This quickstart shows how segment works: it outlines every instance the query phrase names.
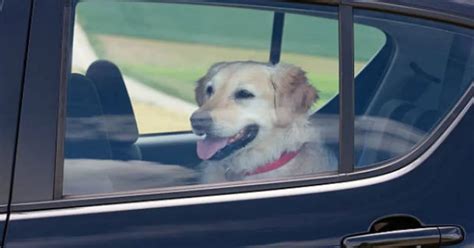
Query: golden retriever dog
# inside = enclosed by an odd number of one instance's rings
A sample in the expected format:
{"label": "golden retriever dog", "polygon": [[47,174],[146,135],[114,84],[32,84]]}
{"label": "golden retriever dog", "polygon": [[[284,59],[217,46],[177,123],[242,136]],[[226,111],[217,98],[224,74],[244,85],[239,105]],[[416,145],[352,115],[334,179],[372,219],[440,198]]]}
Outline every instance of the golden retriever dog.
{"label": "golden retriever dog", "polygon": [[318,92],[308,81],[304,71],[299,67],[288,64],[280,64],[274,65],[251,61],[219,62],[210,68],[205,76],[198,80],[195,92],[196,101],[199,107],[190,118],[194,133],[205,138],[197,142],[197,153],[202,162],[202,183],[257,179],[275,178],[287,176],[303,175],[332,170],[335,165],[334,155],[318,142],[318,130],[308,120],[308,111],[318,97]]}

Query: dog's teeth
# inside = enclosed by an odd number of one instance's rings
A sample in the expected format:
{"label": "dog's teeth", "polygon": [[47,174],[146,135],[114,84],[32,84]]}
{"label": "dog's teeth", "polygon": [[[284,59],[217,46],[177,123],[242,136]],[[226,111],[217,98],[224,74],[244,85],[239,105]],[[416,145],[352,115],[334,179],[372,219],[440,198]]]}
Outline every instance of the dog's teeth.
{"label": "dog's teeth", "polygon": [[243,129],[238,132],[238,133],[233,136],[229,138],[229,143],[232,143],[236,141],[242,137],[243,137],[244,133],[244,130]]}

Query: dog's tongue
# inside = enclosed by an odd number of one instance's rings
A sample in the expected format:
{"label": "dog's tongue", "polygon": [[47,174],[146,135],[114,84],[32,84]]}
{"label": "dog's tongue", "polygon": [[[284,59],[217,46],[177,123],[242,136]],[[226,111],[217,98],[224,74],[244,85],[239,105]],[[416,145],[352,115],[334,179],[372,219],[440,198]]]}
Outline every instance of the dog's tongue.
{"label": "dog's tongue", "polygon": [[206,137],[204,140],[199,140],[197,143],[197,153],[199,158],[203,160],[206,160],[210,158],[218,151],[227,145],[227,138]]}

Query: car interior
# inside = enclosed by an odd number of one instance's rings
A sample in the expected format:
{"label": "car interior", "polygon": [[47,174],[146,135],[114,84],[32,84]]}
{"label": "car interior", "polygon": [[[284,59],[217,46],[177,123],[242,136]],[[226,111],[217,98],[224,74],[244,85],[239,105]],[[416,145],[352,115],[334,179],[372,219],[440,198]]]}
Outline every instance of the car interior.
{"label": "car interior", "polygon": [[[454,30],[450,32],[443,32],[423,25],[425,21],[417,23],[407,23],[405,19],[401,25],[394,25],[387,19],[356,17],[355,20],[361,24],[378,28],[386,34],[386,43],[355,78],[356,148],[356,166],[360,168],[378,163],[403,155],[424,139],[427,135],[439,122],[474,79],[474,54],[472,38],[459,34]],[[70,75],[67,93],[67,116],[64,157],[68,159],[92,159],[130,161],[134,160],[155,162],[161,164],[173,164],[195,169],[200,161],[196,154],[196,142],[198,137],[190,132],[172,133],[140,136],[138,130],[130,98],[120,69],[112,61],[100,60],[90,65],[85,75],[74,73]],[[338,116],[340,99],[336,96],[310,116],[316,123],[321,120],[323,133],[338,133],[338,125],[329,125],[324,122],[324,116]],[[338,138],[325,138],[326,145],[338,155]],[[439,42],[423,42],[427,39],[435,39]],[[65,188],[65,194],[71,193]],[[333,118],[333,122],[339,119]]]}

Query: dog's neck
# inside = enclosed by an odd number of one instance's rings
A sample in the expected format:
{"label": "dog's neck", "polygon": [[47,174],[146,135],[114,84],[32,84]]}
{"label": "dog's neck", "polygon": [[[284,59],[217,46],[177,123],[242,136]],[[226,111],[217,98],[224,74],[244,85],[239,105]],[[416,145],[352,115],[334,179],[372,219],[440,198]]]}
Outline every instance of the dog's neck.
{"label": "dog's neck", "polygon": [[301,150],[301,148],[294,151],[286,152],[286,151],[281,154],[279,158],[275,160],[261,165],[250,171],[235,171],[234,168],[228,167],[225,171],[225,175],[226,180],[230,181],[241,180],[245,177],[259,175],[271,172],[281,168],[297,157]]}
{"label": "dog's neck", "polygon": [[[227,159],[222,161],[226,168],[226,176],[228,180],[239,180],[244,177],[257,170],[264,170],[259,168],[272,168],[275,166],[274,162],[279,161],[283,158],[284,160],[291,158],[286,163],[276,162],[276,167],[280,168],[293,159],[293,152],[301,150],[305,143],[309,142],[315,138],[311,134],[307,119],[301,119],[297,120],[289,126],[272,130],[272,132],[266,135],[262,140],[251,146],[245,148]],[[291,156],[287,156],[289,152]],[[272,169],[276,170],[277,168]]]}
{"label": "dog's neck", "polygon": [[299,154],[300,150],[296,150],[298,151],[285,152],[281,154],[280,158],[272,162],[270,162],[258,167],[253,171],[245,173],[245,176],[251,176],[268,172],[278,169],[283,166],[285,165]]}

